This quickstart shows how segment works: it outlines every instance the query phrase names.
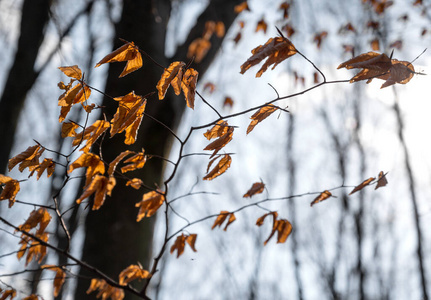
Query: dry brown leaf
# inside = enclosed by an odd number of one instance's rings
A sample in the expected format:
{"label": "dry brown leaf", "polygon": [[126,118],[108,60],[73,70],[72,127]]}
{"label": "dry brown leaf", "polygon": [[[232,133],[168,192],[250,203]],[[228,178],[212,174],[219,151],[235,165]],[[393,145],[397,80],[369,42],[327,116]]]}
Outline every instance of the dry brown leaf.
{"label": "dry brown leaf", "polygon": [[9,296],[10,298],[8,299],[12,299],[16,297],[16,290],[12,289],[7,289],[2,292],[0,289],[0,297],[1,295],[0,300],[6,300]]}
{"label": "dry brown leaf", "polygon": [[49,270],[57,272],[56,273],[53,284],[54,286],[54,297],[57,297],[64,283],[66,278],[66,274],[63,270],[63,269],[57,266],[53,265],[44,265],[40,268]]}
{"label": "dry brown leaf", "polygon": [[39,151],[42,148],[38,145],[34,145],[29,147],[24,151],[10,159],[9,158],[8,166],[8,170],[10,171],[18,164],[22,163],[26,161],[29,162],[33,161],[36,156],[38,155]]}
{"label": "dry brown leaf", "polygon": [[141,179],[137,178],[133,178],[133,179],[127,181],[126,186],[130,186],[134,188],[134,189],[138,189],[143,185],[143,181]]}
{"label": "dry brown leaf", "polygon": [[245,1],[239,4],[234,7],[234,12],[238,14],[245,10],[250,11],[247,1]]}
{"label": "dry brown leaf", "polygon": [[211,47],[211,43],[208,39],[202,38],[197,38],[191,42],[189,46],[187,54],[187,58],[192,59],[190,58],[194,57],[194,61],[199,64],[204,58],[208,52]]}
{"label": "dry brown leaf", "polygon": [[34,172],[37,172],[37,180],[39,180],[41,176],[44,172],[46,169],[47,173],[47,178],[49,178],[53,173],[55,169],[55,163],[50,159],[45,158],[40,165],[39,165],[32,169],[31,173],[30,173],[29,177],[33,176]]}
{"label": "dry brown leaf", "polygon": [[227,218],[229,215],[229,218],[227,223],[225,226],[224,231],[226,231],[229,225],[235,221],[236,219],[235,215],[234,214],[227,211],[221,211],[217,218],[216,219],[211,229],[213,229],[218,226],[218,227],[222,227],[221,226]]}
{"label": "dry brown leaf", "polygon": [[171,255],[176,249],[177,251],[177,259],[184,251],[186,241],[195,253],[196,252],[195,245],[197,234],[186,235],[182,234],[181,235],[177,237],[173,245],[171,246],[170,251]]}
{"label": "dry brown leaf", "polygon": [[386,173],[385,175],[383,171],[380,171],[378,175],[377,183],[375,189],[379,189],[378,188],[386,186],[388,183],[387,179],[386,178]]}
{"label": "dry brown leaf", "polygon": [[23,224],[18,226],[19,230],[29,232],[30,230],[39,226],[39,227],[36,232],[36,235],[40,235],[43,234],[51,219],[51,217],[47,210],[44,208],[40,208],[37,210],[33,210],[30,214],[28,218]]}
{"label": "dry brown leaf", "polygon": [[218,38],[222,38],[225,34],[225,26],[223,22],[222,21],[218,21],[217,23],[216,21],[215,28],[215,33]]}
{"label": "dry brown leaf", "polygon": [[[177,95],[178,95],[177,91],[179,92],[178,88],[180,87],[180,84],[182,80],[182,70],[185,65],[185,63],[180,61],[174,61],[176,62],[172,62],[168,68],[164,70],[163,74],[162,74],[161,78],[157,84],[158,95],[159,99],[160,100],[164,99],[167,90],[171,84],[172,81],[176,78],[178,79],[175,82],[176,84],[174,88]],[[177,78],[178,76],[181,78]]]}
{"label": "dry brown leaf", "polygon": [[353,189],[349,194],[350,195],[351,195],[356,192],[361,190],[366,186],[370,184],[374,179],[375,181],[375,177],[371,177],[365,180],[360,184]]}
{"label": "dry brown leaf", "polygon": [[121,172],[124,173],[138,169],[139,169],[143,168],[147,160],[147,156],[143,153],[145,153],[144,148],[141,152],[137,153],[133,156],[124,161],[124,163],[128,163],[129,164],[121,168]]}
{"label": "dry brown leaf", "polygon": [[219,120],[211,129],[207,130],[207,132],[203,135],[209,140],[210,140],[214,138],[220,137],[226,134],[230,128],[227,122],[222,120]]}
{"label": "dry brown leaf", "polygon": [[[26,246],[28,243],[28,247],[24,248],[24,252],[21,256],[21,258],[24,254],[26,250],[27,252],[26,263],[25,262],[26,267],[34,258],[34,260],[39,262],[40,263],[46,255],[46,246],[42,245],[41,243],[30,238],[30,241],[26,241]],[[48,236],[47,232],[37,236],[39,239],[46,243],[48,242]],[[19,258],[20,258],[19,253],[17,253],[18,257]],[[20,252],[22,248],[23,247],[21,247]]]}
{"label": "dry brown leaf", "polygon": [[[211,158],[215,156],[218,152],[232,140],[233,136],[234,127],[229,126],[226,132],[221,136],[217,139],[209,144],[203,149],[206,150],[214,150],[213,154],[209,157]],[[217,126],[217,124],[213,127],[213,128]]]}
{"label": "dry brown leaf", "polygon": [[71,66],[59,67],[59,68],[66,76],[74,78],[78,80],[80,80],[82,77],[82,72],[78,66],[76,65]]}
{"label": "dry brown leaf", "polygon": [[85,186],[87,186],[95,175],[98,174],[104,175],[105,171],[105,167],[103,162],[98,155],[91,153],[84,152],[84,153],[69,166],[68,172],[69,174],[74,170],[78,168],[82,168],[85,167],[87,168],[86,175],[86,181]]}
{"label": "dry brown leaf", "polygon": [[288,39],[281,37],[274,37],[276,38],[271,38],[263,45],[257,47],[252,50],[252,55],[241,67],[241,74],[243,74],[250,68],[255,65],[259,64],[262,60],[267,59],[259,71],[257,72],[256,77],[260,77],[267,69],[270,65],[274,64],[273,69],[280,63],[291,56],[297,53],[297,52],[294,46]]}
{"label": "dry brown leaf", "polygon": [[38,295],[33,294],[29,295],[29,296],[22,299],[23,300],[39,300],[39,297],[37,296]]}
{"label": "dry brown leaf", "polygon": [[194,105],[196,89],[197,82],[198,76],[198,72],[192,68],[188,68],[190,69],[187,69],[183,76],[182,82],[181,83],[181,87],[183,91],[186,101],[188,107],[194,109]]}
{"label": "dry brown leaf", "polygon": [[229,106],[231,109],[233,106],[234,102],[232,98],[230,97],[225,97],[225,99],[223,103],[223,107]]}
{"label": "dry brown leaf", "polygon": [[267,24],[264,20],[263,18],[260,20],[259,20],[256,26],[255,32],[261,31],[262,30],[265,34],[267,30]]}
{"label": "dry brown leaf", "polygon": [[134,45],[133,41],[125,44],[111,53],[106,56],[100,61],[96,65],[95,67],[99,67],[101,65],[105,63],[116,62],[120,62],[127,61],[126,65],[119,77],[122,77],[132,72],[133,72],[142,67],[142,58],[138,48]]}
{"label": "dry brown leaf", "polygon": [[94,291],[98,291],[96,298],[100,298],[101,296],[103,300],[110,298],[112,299],[110,300],[123,300],[125,295],[124,294],[124,290],[121,288],[116,288],[108,284],[105,280],[93,278],[91,281],[90,287],[85,293],[89,294]]}
{"label": "dry brown leaf", "polygon": [[279,9],[283,11],[283,19],[287,19],[289,15],[289,11],[290,5],[286,0],[285,2],[281,3],[279,7]]}
{"label": "dry brown leaf", "polygon": [[333,195],[327,190],[326,190],[322,192],[311,202],[310,206],[312,206],[317,203],[321,202],[331,197]]}
{"label": "dry brown leaf", "polygon": [[69,137],[69,136],[74,137],[76,134],[76,129],[80,127],[79,126],[77,123],[73,122],[65,122],[62,124],[61,131],[61,136],[62,138]]}
{"label": "dry brown leaf", "polygon": [[74,139],[72,143],[72,146],[76,146],[85,141],[86,141],[84,146],[79,150],[85,152],[90,152],[91,147],[102,134],[110,127],[110,123],[107,121],[102,120],[98,120],[81,132],[76,134]]}
{"label": "dry brown leaf", "polygon": [[92,210],[98,210],[104,203],[106,195],[111,196],[112,191],[116,184],[116,181],[114,177],[108,177],[97,174],[93,177],[91,181],[85,188],[83,194],[75,201],[79,204],[85,199],[89,197],[93,194],[95,194],[94,199]]}
{"label": "dry brown leaf", "polygon": [[255,113],[251,116],[252,121],[250,123],[247,129],[246,133],[248,134],[253,130],[256,125],[265,119],[278,109],[279,108],[271,104],[269,104],[261,108]]}
{"label": "dry brown leaf", "polygon": [[286,36],[289,38],[294,35],[296,31],[295,30],[291,25],[292,24],[286,24],[286,25],[282,27],[282,29],[285,33],[286,31]]}
{"label": "dry brown leaf", "polygon": [[386,80],[381,87],[382,88],[392,85],[396,83],[404,84],[409,82],[413,76],[415,72],[413,65],[406,61],[399,61],[395,59],[391,59],[385,54],[381,54],[374,52],[367,52],[369,53],[362,54],[347,61],[339,65],[337,69],[344,68],[350,69],[357,68],[361,68],[363,69],[350,80],[351,83],[362,80],[367,80],[367,83],[371,82],[374,78]]}
{"label": "dry brown leaf", "polygon": [[165,196],[163,192],[161,190],[157,189],[157,191],[152,191],[147,193],[143,195],[143,199],[134,206],[139,207],[140,207],[140,209],[137,218],[138,223],[142,218],[146,217],[150,217],[155,214],[157,210],[158,210],[165,200]]}
{"label": "dry brown leaf", "polygon": [[247,198],[248,197],[250,198],[254,195],[262,193],[264,191],[265,185],[263,182],[257,182],[252,185],[252,186],[247,192],[247,193],[243,195],[243,198]]}
{"label": "dry brown leaf", "polygon": [[130,266],[123,270],[119,275],[119,284],[124,286],[133,281],[137,279],[144,279],[152,277],[149,271],[142,269],[142,267],[137,265],[130,265]]}
{"label": "dry brown leaf", "polygon": [[284,219],[277,219],[278,217],[278,213],[276,212],[270,212],[265,214],[259,218],[258,219],[256,223],[257,226],[262,226],[266,217],[270,215],[273,217],[273,225],[272,230],[268,238],[265,240],[264,244],[265,246],[274,235],[277,231],[277,243],[283,243],[286,241],[292,230],[292,226],[290,222],[288,220]]}
{"label": "dry brown leaf", "polygon": [[225,154],[220,160],[218,164],[202,179],[205,180],[212,180],[221,175],[230,167],[232,160],[230,156],[231,155]]}
{"label": "dry brown leaf", "polygon": [[328,33],[325,31],[321,31],[323,32],[316,33],[313,39],[314,42],[316,42],[317,48],[320,49],[321,45],[321,44],[326,37],[327,37]]}
{"label": "dry brown leaf", "polygon": [[378,39],[375,39],[371,41],[371,49],[375,51],[379,51],[380,50],[380,46],[379,41]]}
{"label": "dry brown leaf", "polygon": [[135,152],[128,150],[121,152],[109,165],[108,172],[108,176],[112,176],[114,173],[119,162],[125,157],[130,154],[135,154]]}
{"label": "dry brown leaf", "polygon": [[2,192],[0,194],[0,201],[5,200],[9,200],[9,208],[12,207],[15,201],[16,196],[20,189],[20,185],[18,181],[7,176],[0,174],[0,186],[4,185],[3,186]]}

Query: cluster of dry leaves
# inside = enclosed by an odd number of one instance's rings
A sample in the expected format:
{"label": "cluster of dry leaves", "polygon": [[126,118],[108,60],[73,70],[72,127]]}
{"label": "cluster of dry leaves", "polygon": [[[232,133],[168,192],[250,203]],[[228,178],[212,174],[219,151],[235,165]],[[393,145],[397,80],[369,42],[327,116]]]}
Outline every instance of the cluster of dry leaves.
{"label": "cluster of dry leaves", "polygon": [[[98,155],[90,151],[100,138],[109,132],[111,137],[124,132],[126,146],[135,143],[138,131],[146,109],[147,99],[132,92],[112,99],[118,103],[118,109],[111,120],[98,120],[85,128],[72,121],[64,122],[73,105],[80,104],[89,113],[98,107],[88,101],[91,94],[91,87],[86,84],[81,70],[76,65],[58,68],[70,79],[68,84],[61,82],[57,85],[64,91],[57,101],[61,108],[59,120],[62,124],[61,134],[63,138],[72,137],[72,145],[81,151],[81,155],[68,166],[68,175],[77,169],[85,168],[85,186],[81,195],[76,201],[77,205],[94,194],[92,209],[97,211],[104,203],[106,196],[110,196],[116,184],[116,175],[122,174],[143,168],[148,158],[144,150],[137,152],[127,150],[121,153],[111,162],[106,162]],[[410,81],[415,72],[411,63],[394,59],[384,54],[369,51],[340,64],[338,68],[361,69],[349,82],[365,80],[369,83],[375,78],[385,80],[382,88],[398,83],[404,84]],[[33,260],[41,262],[46,254],[46,244],[48,240],[46,229],[51,219],[50,215],[44,207],[33,211],[28,218],[18,229],[22,233],[19,250],[17,254],[19,260],[26,255],[26,264]],[[194,109],[198,72],[181,61],[175,61],[165,68],[156,87],[159,100],[163,100],[171,85],[176,95],[183,93],[188,107]],[[227,121],[220,119],[213,123],[213,127],[204,133],[205,138],[212,141],[204,149],[212,152],[204,180],[212,180],[226,172],[233,160],[230,154],[218,154],[233,138],[234,126],[230,126]],[[265,44],[252,49],[250,57],[240,68],[242,74],[265,60],[255,77],[260,77],[271,65],[273,69],[279,64],[299,52],[289,39],[282,36],[269,39]],[[30,173],[29,178],[36,172],[38,180],[46,170],[48,178],[52,175],[55,169],[55,163],[52,158],[40,159],[46,149],[37,143],[11,159],[8,166],[11,171],[16,165],[21,172],[27,168]],[[127,62],[120,78],[142,67],[142,58],[140,49],[132,42],[127,42],[122,46],[105,57],[95,66],[113,62]],[[202,37],[192,43],[189,48],[189,56],[199,62],[204,58],[211,45],[210,40],[214,35],[220,38],[225,34],[223,23],[210,21],[206,25]],[[137,221],[155,214],[166,201],[165,191],[158,189],[144,193],[142,200],[135,204],[139,209]],[[292,232],[292,225],[287,219],[279,219],[277,211],[271,211],[258,218],[255,225],[262,226],[267,216],[272,216],[272,230],[264,245],[277,233],[277,243],[284,243]],[[97,297],[116,299],[124,299],[124,289],[112,286],[102,279],[94,278],[87,293],[98,291]],[[138,265],[130,265],[119,274],[119,285],[127,285],[134,280],[149,279],[153,275]],[[3,187],[0,200],[9,200],[9,208],[13,205],[20,188],[19,181],[0,174],[0,183]],[[251,121],[246,131],[247,135],[261,122],[279,109],[271,101],[261,106],[251,117]],[[197,235],[181,233],[170,248],[171,253],[177,251],[177,258],[183,253],[187,243],[194,252]],[[42,268],[56,273],[54,281],[54,295],[57,296],[66,278],[66,274],[62,267],[45,264]],[[212,228],[224,226],[225,231],[236,219],[235,212],[221,211],[216,217]],[[375,182],[377,188],[387,185],[386,174],[380,172],[378,179],[371,177],[354,188],[350,195]],[[243,195],[244,199],[264,192],[265,186],[263,182],[257,182]],[[311,202],[311,206],[334,196],[326,189]],[[379,13],[391,4],[391,1],[369,1]],[[137,190],[144,186],[141,178],[131,178],[125,184]],[[318,47],[327,34],[321,31],[314,39]],[[15,290],[0,291],[3,299],[9,296],[14,297]],[[235,8],[238,13],[249,8],[246,1]],[[280,8],[287,19],[289,5],[286,1]],[[266,31],[266,23],[262,19],[256,30]],[[344,28],[348,31],[354,31],[353,26]],[[120,163],[124,164],[117,172],[117,167]]]}

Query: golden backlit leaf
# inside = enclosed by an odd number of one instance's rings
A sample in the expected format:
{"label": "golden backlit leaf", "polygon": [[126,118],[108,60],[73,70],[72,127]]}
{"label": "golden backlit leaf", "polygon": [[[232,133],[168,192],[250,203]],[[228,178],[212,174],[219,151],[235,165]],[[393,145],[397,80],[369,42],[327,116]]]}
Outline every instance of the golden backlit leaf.
{"label": "golden backlit leaf", "polygon": [[151,217],[158,210],[165,200],[165,196],[163,192],[161,190],[157,189],[157,191],[152,191],[147,193],[143,195],[143,199],[134,206],[139,207],[140,207],[140,209],[137,218],[138,223],[142,218],[147,217]]}
{"label": "golden backlit leaf", "polygon": [[150,272],[141,268],[140,266],[136,265],[130,265],[130,266],[123,270],[119,275],[119,284],[124,286],[133,281],[137,279],[141,279],[150,278],[151,276]]}
{"label": "golden backlit leaf", "polygon": [[276,38],[271,38],[263,45],[257,47],[252,50],[252,55],[241,67],[241,74],[244,74],[247,70],[253,66],[258,64],[265,59],[267,59],[259,71],[257,72],[256,77],[260,77],[267,69],[270,66],[274,64],[273,69],[280,63],[291,56],[297,53],[297,52],[294,46],[288,39],[281,37],[274,37]]}
{"label": "golden backlit leaf", "polygon": [[37,155],[41,147],[39,145],[35,145],[29,147],[24,151],[8,160],[8,170],[11,171],[16,165],[21,163],[25,161],[32,161]]}
{"label": "golden backlit leaf", "polygon": [[57,272],[56,273],[53,284],[54,286],[54,297],[57,297],[64,283],[66,278],[66,274],[63,269],[57,266],[53,265],[44,265],[40,268],[49,270]]}
{"label": "golden backlit leaf", "polygon": [[108,172],[108,176],[112,176],[114,173],[119,162],[125,157],[130,154],[135,154],[135,152],[128,150],[121,152],[109,165]]}
{"label": "golden backlit leaf", "polygon": [[243,195],[243,198],[247,198],[248,197],[250,198],[254,195],[262,193],[264,191],[265,185],[263,182],[257,182],[252,185],[252,186],[247,192],[247,193]]}
{"label": "golden backlit leaf", "polygon": [[74,170],[78,168],[86,167],[87,168],[86,175],[86,181],[85,186],[87,186],[90,182],[91,181],[93,176],[97,174],[102,174],[102,176],[105,172],[105,166],[103,162],[97,154],[85,152],[69,166],[68,172],[69,174]]}
{"label": "golden backlit leaf", "polygon": [[216,161],[219,157],[220,159],[221,155],[219,155],[215,157],[210,160],[207,167],[206,173],[208,173],[211,167],[215,160]]}
{"label": "golden backlit leaf", "polygon": [[40,208],[37,210],[33,210],[30,214],[28,218],[23,224],[18,226],[19,230],[29,232],[30,230],[39,226],[37,230],[36,234],[39,235],[43,234],[51,219],[51,217],[47,210],[44,208]]}
{"label": "golden backlit leaf", "polygon": [[327,190],[326,190],[322,192],[311,202],[310,206],[312,206],[317,203],[321,202],[327,199],[333,195]]}
{"label": "golden backlit leaf", "polygon": [[214,138],[220,137],[227,133],[230,127],[229,126],[227,122],[222,120],[219,120],[211,129],[207,130],[207,132],[203,134],[209,140],[210,140]]}
{"label": "golden backlit leaf", "polygon": [[80,127],[79,126],[77,123],[73,122],[64,122],[62,125],[61,130],[61,134],[62,138],[68,137],[70,136],[72,137],[76,135],[76,134],[75,130]]}
{"label": "golden backlit leaf", "polygon": [[383,171],[380,171],[378,175],[377,183],[375,189],[379,189],[378,188],[386,186],[388,183],[387,179],[386,178],[386,173],[385,175]]}
{"label": "golden backlit leaf", "polygon": [[111,53],[106,56],[100,61],[96,65],[95,67],[98,67],[103,64],[113,62],[120,62],[127,61],[126,65],[119,77],[122,77],[142,67],[142,58],[138,48],[134,45],[133,41],[125,44]]}
{"label": "golden backlit leaf", "polygon": [[266,217],[270,215],[273,216],[273,219],[276,220],[278,216],[278,213],[275,211],[271,212],[265,214],[257,219],[256,224],[258,226],[262,226]]}
{"label": "golden backlit leaf", "polygon": [[241,31],[240,33],[239,31],[233,40],[235,44],[238,44],[239,40],[240,41],[242,37]]}
{"label": "golden backlit leaf", "polygon": [[208,39],[202,38],[197,38],[191,42],[188,48],[187,57],[187,58],[192,59],[190,58],[194,57],[194,61],[199,64],[204,58],[208,52],[211,47],[211,43]]}
{"label": "golden backlit leaf", "polygon": [[7,289],[3,291],[0,290],[0,300],[12,299],[16,297],[16,290],[12,289]]}
{"label": "golden backlit leaf", "polygon": [[126,135],[125,144],[131,144],[135,142],[136,134],[142,120],[143,114],[145,110],[146,106],[146,99],[143,99],[140,95],[135,95],[133,91],[125,96],[115,98],[113,99],[119,102],[118,108],[111,122],[112,126],[110,131],[111,137],[126,130]]}
{"label": "golden backlit leaf", "polygon": [[[91,94],[91,90],[88,86],[84,84],[84,87],[80,82],[74,86],[70,88],[69,85],[64,87],[66,92],[59,96],[58,101],[58,105],[61,106],[61,110],[59,118],[59,122],[63,122],[70,110],[72,106],[78,103],[81,103],[88,100]],[[59,85],[61,89],[64,86]]]}
{"label": "golden backlit leaf", "polygon": [[195,253],[196,252],[195,245],[197,234],[186,235],[182,234],[181,235],[177,237],[173,245],[171,246],[170,251],[171,255],[176,249],[177,251],[177,259],[184,251],[186,241]]}
{"label": "golden backlit leaf", "polygon": [[225,154],[220,160],[218,164],[202,179],[205,180],[212,180],[221,175],[230,167],[232,160],[232,159],[229,154]]}
{"label": "golden backlit leaf", "polygon": [[0,194],[0,201],[5,200],[9,200],[9,208],[12,207],[15,201],[16,196],[20,189],[20,185],[18,181],[7,176],[0,174],[0,186],[3,186],[2,190]]}
{"label": "golden backlit leaf", "polygon": [[133,179],[127,181],[126,186],[130,186],[134,188],[134,189],[138,189],[143,185],[143,181],[141,179],[137,178],[133,178]]}
{"label": "golden backlit leaf", "polygon": [[375,40],[372,40],[370,44],[371,44],[371,49],[375,51],[379,51],[380,50],[380,46],[379,41],[378,39],[373,39]]}
{"label": "golden backlit leaf", "polygon": [[79,150],[85,152],[90,152],[91,147],[102,134],[109,128],[110,128],[110,124],[108,121],[100,120],[96,120],[92,125],[88,127],[83,131],[79,133],[76,134],[74,139],[72,142],[72,146],[76,146],[85,141],[86,141],[84,146]]}
{"label": "golden backlit leaf", "polygon": [[296,31],[295,30],[292,26],[291,24],[286,24],[286,25],[282,27],[282,29],[285,33],[286,31],[286,36],[289,38],[294,35]]}
{"label": "golden backlit leaf", "polygon": [[39,297],[37,295],[33,294],[30,295],[22,299],[23,300],[39,300]]}
{"label": "golden backlit leaf", "polygon": [[371,82],[374,78],[386,80],[381,87],[382,88],[390,86],[396,83],[405,84],[409,82],[415,73],[413,65],[406,61],[399,61],[395,59],[391,59],[385,54],[381,54],[374,52],[368,52],[353,58],[339,65],[337,69],[344,68],[350,69],[357,68],[361,68],[363,69],[350,80],[351,83],[362,80],[367,80],[367,83]]}
{"label": "golden backlit leaf", "polygon": [[292,231],[292,226],[290,222],[288,220],[284,219],[279,219],[281,220],[277,220],[277,225],[276,223],[277,229],[276,227],[277,233],[277,243],[282,243],[286,242],[287,238],[288,238]]}
{"label": "golden backlit leaf", "polygon": [[321,31],[323,32],[316,33],[314,36],[313,40],[316,44],[318,49],[320,49],[321,45],[321,44],[326,37],[327,37],[328,33],[325,31]]}
{"label": "golden backlit leaf", "polygon": [[221,226],[227,218],[229,215],[229,218],[227,223],[225,226],[224,231],[226,231],[229,225],[235,221],[236,219],[234,213],[230,213],[227,211],[221,211],[217,218],[216,219],[211,229],[213,229],[218,226],[221,227]]}
{"label": "golden backlit leaf", "polygon": [[53,173],[55,169],[55,163],[50,159],[45,158],[42,163],[37,166],[33,169],[32,170],[29,176],[30,177],[35,173],[33,172],[37,172],[37,180],[39,180],[41,176],[44,172],[46,169],[47,173],[47,178],[49,178]]}
{"label": "golden backlit leaf", "polygon": [[195,247],[195,243],[197,238],[197,234],[189,234],[191,235],[187,236],[186,241],[195,253],[196,252],[197,252],[196,248]]}
{"label": "golden backlit leaf", "polygon": [[[31,239],[31,243],[28,245],[27,249],[26,266],[33,260],[37,261],[41,263],[47,252],[46,246],[37,241]],[[37,237],[47,244],[48,241],[48,234],[46,233],[42,233],[44,234],[37,235]]]}
{"label": "golden backlit leaf", "polygon": [[157,84],[158,95],[159,99],[160,100],[164,99],[166,92],[169,87],[171,83],[177,76],[178,75],[180,75],[181,79],[177,79],[176,83],[177,83],[176,87],[178,88],[179,87],[178,83],[180,84],[182,80],[182,73],[181,71],[185,64],[184,62],[176,61],[172,62],[168,68],[164,70],[163,74],[162,74],[161,78]]}
{"label": "golden backlit leaf", "polygon": [[198,77],[198,73],[195,69],[190,68],[188,69],[187,69],[183,76],[183,78],[181,83],[181,87],[185,97],[186,101],[188,107],[194,109],[194,105],[196,89],[197,81]]}
{"label": "golden backlit leaf", "polygon": [[238,14],[245,10],[246,10],[250,11],[247,1],[245,1],[239,4],[234,7],[234,12]]}
{"label": "golden backlit leaf", "polygon": [[230,106],[228,107],[233,107],[234,102],[232,98],[230,97],[225,97],[225,99],[223,103],[223,107]]}
{"label": "golden backlit leaf", "polygon": [[76,65],[72,65],[74,66],[59,67],[59,68],[66,76],[74,78],[78,80],[80,80],[82,77],[82,72],[78,66]]}
{"label": "golden backlit leaf", "polygon": [[375,177],[371,177],[365,180],[360,184],[353,189],[349,194],[350,195],[351,195],[356,192],[361,190],[366,186],[370,184],[374,179],[375,181]]}
{"label": "golden backlit leaf", "polygon": [[289,15],[289,11],[290,5],[286,0],[285,2],[281,3],[279,7],[279,9],[283,11],[283,19],[287,19]]}
{"label": "golden backlit leaf", "polygon": [[106,195],[111,195],[112,190],[115,186],[116,182],[114,177],[106,177],[98,174],[93,177],[91,181],[85,188],[83,194],[75,201],[79,204],[85,199],[95,193],[94,200],[92,210],[98,210],[104,203]]}
{"label": "golden backlit leaf", "polygon": [[223,22],[222,21],[218,21],[217,23],[216,21],[215,27],[215,31],[216,35],[218,38],[222,38],[225,34],[225,26]]}
{"label": "golden backlit leaf", "polygon": [[99,291],[95,298],[100,298],[100,297],[104,300],[111,298],[111,300],[123,300],[125,296],[124,294],[124,290],[120,288],[116,288],[108,284],[105,280],[93,278],[91,281],[90,287],[85,293],[89,294],[94,291]]}
{"label": "golden backlit leaf", "polygon": [[262,31],[265,33],[266,33],[267,29],[267,24],[263,18],[260,20],[259,20],[256,27],[255,32]]}
{"label": "golden backlit leaf", "polygon": [[265,119],[278,109],[279,108],[271,104],[269,104],[261,108],[255,113],[251,116],[252,121],[250,123],[247,129],[246,133],[248,134],[253,130],[256,125]]}
{"label": "golden backlit leaf", "polygon": [[124,163],[128,163],[129,164],[121,168],[121,172],[124,173],[138,169],[143,168],[146,162],[147,158],[147,156],[143,153],[145,153],[144,148],[142,151],[138,153],[124,161]]}
{"label": "golden backlit leaf", "polygon": [[[214,156],[225,146],[232,140],[233,136],[234,127],[230,126],[229,126],[224,134],[217,139],[212,142],[205,147],[204,150],[214,150],[214,151],[210,158]],[[220,124],[220,129],[224,131],[224,124]],[[215,127],[219,125],[217,124],[212,128],[214,129]]]}
{"label": "golden backlit leaf", "polygon": [[207,91],[207,89],[210,94],[211,94],[216,90],[216,86],[215,84],[211,82],[208,82],[204,84],[203,91]]}

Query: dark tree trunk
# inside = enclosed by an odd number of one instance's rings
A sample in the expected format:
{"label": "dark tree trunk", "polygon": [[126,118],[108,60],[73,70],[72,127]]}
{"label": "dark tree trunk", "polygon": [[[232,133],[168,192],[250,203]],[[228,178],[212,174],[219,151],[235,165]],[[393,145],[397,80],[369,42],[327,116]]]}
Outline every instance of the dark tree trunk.
{"label": "dark tree trunk", "polygon": [[25,0],[23,3],[19,38],[15,57],[7,78],[0,100],[0,140],[2,144],[0,148],[0,174],[6,171],[8,160],[13,144],[20,112],[22,108],[27,95],[38,77],[38,73],[34,68],[35,63],[44,35],[44,29],[49,20],[49,9],[51,4],[51,0]]}
{"label": "dark tree trunk", "polygon": [[[120,272],[131,264],[141,263],[145,269],[149,269],[151,262],[152,237],[155,218],[145,219],[138,223],[136,219],[138,209],[134,206],[148,190],[125,187],[125,180],[118,179],[112,197],[108,197],[99,211],[89,213],[86,222],[86,234],[82,260],[100,269],[113,279],[117,279]],[[170,1],[124,0],[121,21],[116,25],[114,48],[121,46],[120,38],[133,42],[160,64],[167,67],[170,62],[165,55],[165,35],[171,7]],[[103,143],[103,159],[110,163],[118,154],[127,149],[137,151],[144,149],[146,154],[167,155],[172,137],[168,130],[150,118],[144,116],[136,143],[132,146],[124,146],[124,136],[121,134],[110,139],[106,137]],[[108,77],[105,91],[107,95],[115,97],[126,95],[132,91],[142,96],[154,91],[163,70],[144,56],[144,64],[143,68],[123,78],[117,78],[125,64],[110,64]],[[211,1],[207,9],[201,14],[183,46],[180,46],[173,60],[186,60],[187,45],[194,39],[201,36],[205,22],[211,20],[224,22],[227,29],[235,19],[233,7],[238,1],[217,0]],[[175,128],[183,112],[185,105],[185,100],[168,94],[164,101],[159,101],[156,95],[148,98],[145,112],[171,128]],[[157,158],[148,160],[144,168],[127,175],[142,179],[147,186],[155,187],[162,182],[163,161]],[[221,44],[222,39],[218,39],[213,42],[212,47],[204,60],[198,65],[194,64],[192,67],[198,70],[200,78],[209,66]],[[105,98],[103,103],[108,120],[115,114],[118,104],[110,98]],[[76,298],[85,300],[85,292],[89,285],[89,281],[79,281]],[[82,275],[92,276],[82,269]]]}

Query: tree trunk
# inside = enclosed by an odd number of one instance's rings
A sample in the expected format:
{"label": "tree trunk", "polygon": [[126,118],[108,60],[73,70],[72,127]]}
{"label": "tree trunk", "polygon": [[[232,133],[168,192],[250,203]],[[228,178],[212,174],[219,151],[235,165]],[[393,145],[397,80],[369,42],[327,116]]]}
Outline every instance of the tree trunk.
{"label": "tree trunk", "polygon": [[2,144],[0,148],[0,174],[6,171],[8,159],[14,142],[14,137],[18,122],[20,113],[27,95],[38,77],[38,72],[35,71],[34,67],[38,52],[44,36],[44,29],[49,20],[49,9],[51,4],[51,0],[25,0],[23,3],[19,38],[15,57],[11,68],[8,75],[0,101],[0,140]]}

